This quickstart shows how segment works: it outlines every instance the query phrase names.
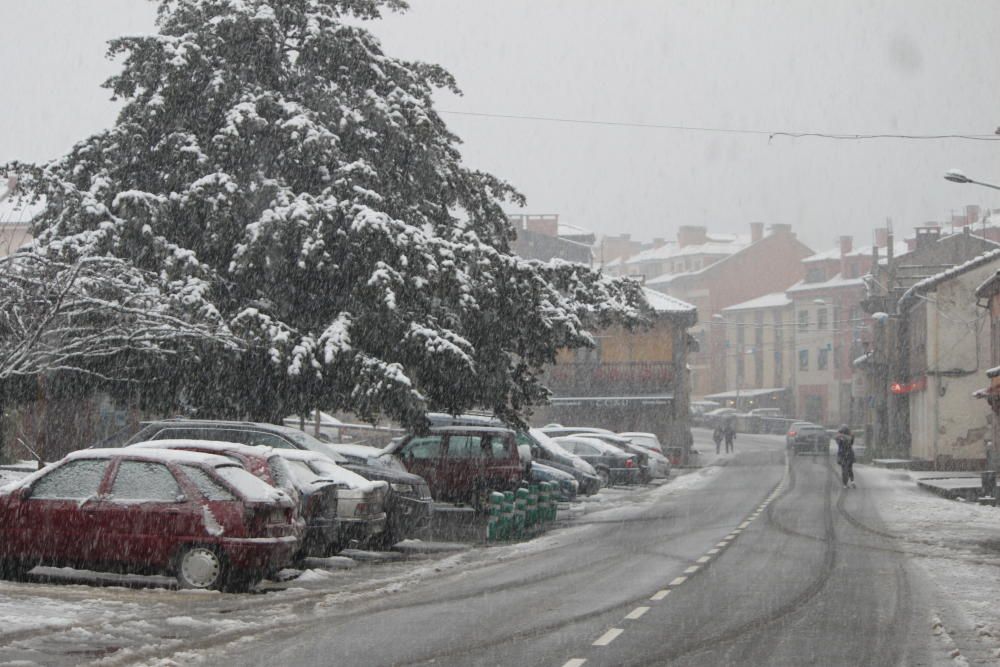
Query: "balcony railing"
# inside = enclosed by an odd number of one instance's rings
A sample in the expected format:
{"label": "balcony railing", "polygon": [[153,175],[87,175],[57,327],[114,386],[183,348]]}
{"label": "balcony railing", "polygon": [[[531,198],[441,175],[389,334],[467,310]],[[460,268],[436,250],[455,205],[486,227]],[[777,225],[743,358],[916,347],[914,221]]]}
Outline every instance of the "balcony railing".
{"label": "balcony railing", "polygon": [[650,396],[674,392],[674,368],[672,362],[636,362],[632,363],[559,363],[548,372],[548,385],[555,397],[588,396]]}

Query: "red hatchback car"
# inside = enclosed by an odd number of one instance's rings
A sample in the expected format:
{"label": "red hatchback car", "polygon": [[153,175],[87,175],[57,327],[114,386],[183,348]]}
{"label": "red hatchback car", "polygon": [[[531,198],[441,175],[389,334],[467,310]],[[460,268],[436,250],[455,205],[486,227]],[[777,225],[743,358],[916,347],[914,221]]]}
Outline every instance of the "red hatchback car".
{"label": "red hatchback car", "polygon": [[142,573],[166,572],[175,574],[181,587],[243,591],[257,583],[265,573],[284,567],[298,547],[302,529],[289,495],[261,481],[232,460],[211,454],[149,449],[95,449],[76,452],[24,479],[0,489],[0,576],[17,579],[39,564]]}

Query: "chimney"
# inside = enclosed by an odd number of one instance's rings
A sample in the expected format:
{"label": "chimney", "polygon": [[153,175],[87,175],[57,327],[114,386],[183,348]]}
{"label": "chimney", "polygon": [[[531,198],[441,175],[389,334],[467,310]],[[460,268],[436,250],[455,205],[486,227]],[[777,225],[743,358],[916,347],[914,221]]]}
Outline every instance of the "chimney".
{"label": "chimney", "polygon": [[883,247],[883,248],[888,246],[888,234],[889,236],[888,228],[883,227],[875,229],[875,246],[878,247]]}
{"label": "chimney", "polygon": [[842,258],[843,257],[851,252],[852,250],[853,237],[849,235],[843,235],[839,237],[840,250],[840,254]]}
{"label": "chimney", "polygon": [[697,245],[707,243],[707,230],[705,226],[683,225],[678,228],[677,236],[679,248],[682,248],[691,245]]}
{"label": "chimney", "polygon": [[525,228],[530,231],[552,237],[558,237],[558,215],[525,215]]}
{"label": "chimney", "polygon": [[916,227],[915,231],[914,248],[921,249],[939,241],[941,234],[941,227],[936,226],[930,226]]}
{"label": "chimney", "polygon": [[763,222],[750,222],[751,238],[751,242],[755,242],[759,241],[763,238],[764,224]]}
{"label": "chimney", "polygon": [[839,237],[840,255],[840,273],[842,277],[848,277],[847,264],[847,256],[852,251],[853,237],[849,235],[842,235]]}
{"label": "chimney", "polygon": [[653,247],[657,249],[664,247],[667,243],[666,239],[662,237],[654,237],[652,241]]}
{"label": "chimney", "polygon": [[967,205],[965,208],[966,212],[966,216],[967,224],[972,225],[980,219],[981,210],[978,205]]}
{"label": "chimney", "polygon": [[958,228],[965,227],[969,221],[965,214],[952,214],[951,219],[951,224],[953,228]]}

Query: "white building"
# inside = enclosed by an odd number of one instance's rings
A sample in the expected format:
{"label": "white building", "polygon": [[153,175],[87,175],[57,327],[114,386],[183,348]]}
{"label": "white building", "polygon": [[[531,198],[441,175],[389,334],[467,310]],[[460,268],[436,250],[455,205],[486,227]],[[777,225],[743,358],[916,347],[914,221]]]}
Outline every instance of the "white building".
{"label": "white building", "polygon": [[939,467],[979,465],[986,457],[986,441],[990,438],[987,414],[972,396],[982,385],[982,375],[991,364],[989,312],[978,306],[974,294],[977,287],[1000,269],[1000,250],[989,252],[970,261],[915,283],[899,301],[899,310],[908,331],[903,344],[908,344],[909,374],[892,382],[892,392],[908,396],[912,458],[935,461]]}

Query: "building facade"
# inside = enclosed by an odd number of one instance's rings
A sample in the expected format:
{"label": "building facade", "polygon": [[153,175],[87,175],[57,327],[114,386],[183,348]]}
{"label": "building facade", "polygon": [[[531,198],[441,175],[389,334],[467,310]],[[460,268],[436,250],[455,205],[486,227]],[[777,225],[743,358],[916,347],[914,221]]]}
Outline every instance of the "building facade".
{"label": "building facade", "polygon": [[541,424],[550,422],[607,428],[618,432],[641,431],[656,433],[663,443],[687,448],[690,443],[689,417],[690,397],[687,364],[692,340],[687,330],[697,322],[697,311],[690,304],[647,290],[647,298],[653,310],[651,327],[630,332],[617,326],[597,333],[595,349],[563,350],[548,374],[547,385],[553,393],[550,404],[536,410],[535,422]]}
{"label": "building facade", "polygon": [[[792,414],[793,406],[791,402],[795,379],[795,348],[793,302],[784,292],[776,292],[722,309],[721,317],[715,317],[710,325],[724,329],[726,377],[733,378],[734,387],[723,393],[705,396],[711,400],[732,395],[732,402],[743,407],[753,401],[753,407],[780,407],[786,415]],[[757,405],[754,396],[773,396],[777,397],[777,405]]]}
{"label": "building facade", "polygon": [[752,223],[750,244],[698,270],[662,276],[646,283],[651,288],[694,305],[700,314],[700,323],[691,330],[699,345],[699,350],[691,357],[692,395],[699,397],[735,389],[735,377],[727,375],[726,329],[712,324],[714,315],[721,314],[725,308],[786,289],[803,278],[804,270],[801,260],[815,253],[796,238],[789,225],[773,224],[767,234],[760,223]]}

